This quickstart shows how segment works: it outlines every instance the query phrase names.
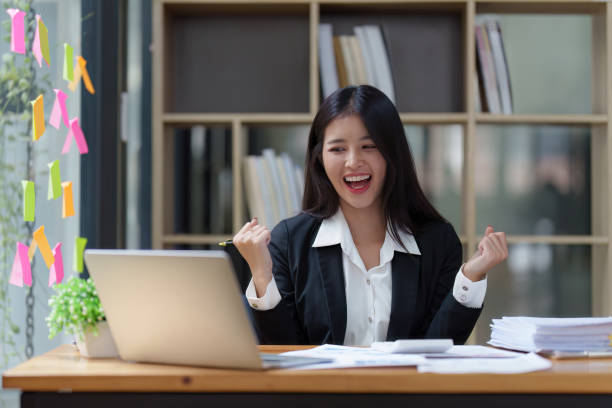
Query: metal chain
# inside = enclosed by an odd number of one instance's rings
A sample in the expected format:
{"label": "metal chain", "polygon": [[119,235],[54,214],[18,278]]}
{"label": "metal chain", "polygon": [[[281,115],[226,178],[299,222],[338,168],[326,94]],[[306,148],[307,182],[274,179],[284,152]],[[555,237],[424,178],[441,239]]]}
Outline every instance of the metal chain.
{"label": "metal chain", "polygon": [[[33,341],[34,333],[34,307],[35,299],[34,295],[35,281],[35,261],[33,257],[31,264],[32,276],[32,284],[26,296],[26,331],[25,329],[26,341],[25,353],[27,360],[34,356],[34,351]],[[27,0],[27,6],[32,10],[28,14],[27,37],[28,41],[33,41],[34,37],[34,26],[33,22],[36,12],[32,7],[32,0]],[[27,143],[27,166],[28,180],[34,180],[34,159],[32,143]],[[30,58],[30,70],[33,74],[31,83],[35,83],[36,77],[36,70],[34,66],[34,59]],[[34,223],[27,223],[28,237],[33,238]],[[31,122],[28,122],[27,134],[31,133]],[[30,96],[35,97],[35,95]]]}
{"label": "metal chain", "polygon": [[27,359],[29,359],[33,356],[34,352],[33,342],[34,332],[34,304],[35,300],[34,293],[35,275],[36,274],[32,273],[32,285],[29,290],[26,296],[26,328],[25,332],[26,336],[26,341],[25,354]]}

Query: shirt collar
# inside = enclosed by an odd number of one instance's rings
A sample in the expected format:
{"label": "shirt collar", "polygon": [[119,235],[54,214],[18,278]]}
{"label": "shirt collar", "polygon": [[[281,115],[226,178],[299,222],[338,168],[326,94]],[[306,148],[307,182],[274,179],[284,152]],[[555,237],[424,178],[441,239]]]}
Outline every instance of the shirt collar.
{"label": "shirt collar", "polygon": [[[343,250],[348,251],[350,247],[354,247],[347,222],[340,208],[337,211],[331,218],[324,219],[318,231],[312,246],[319,247],[330,246],[340,244]],[[405,249],[398,243],[394,240],[387,229],[383,246],[399,252],[408,253],[415,255],[421,255],[419,248],[413,235],[409,233],[398,229],[399,238],[406,248]],[[350,246],[348,241],[350,238]]]}

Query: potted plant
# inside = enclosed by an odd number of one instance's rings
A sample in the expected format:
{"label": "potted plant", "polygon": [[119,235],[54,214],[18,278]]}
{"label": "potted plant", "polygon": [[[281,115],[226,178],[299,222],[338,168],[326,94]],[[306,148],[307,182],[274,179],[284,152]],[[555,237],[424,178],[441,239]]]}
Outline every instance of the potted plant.
{"label": "potted plant", "polygon": [[83,356],[101,358],[114,357],[118,355],[110,330],[106,321],[103,309],[93,282],[90,278],[86,280],[73,276],[67,282],[55,285],[56,294],[50,298],[49,303],[51,310],[46,320],[49,330],[50,339],[62,331],[75,336],[78,349]]}

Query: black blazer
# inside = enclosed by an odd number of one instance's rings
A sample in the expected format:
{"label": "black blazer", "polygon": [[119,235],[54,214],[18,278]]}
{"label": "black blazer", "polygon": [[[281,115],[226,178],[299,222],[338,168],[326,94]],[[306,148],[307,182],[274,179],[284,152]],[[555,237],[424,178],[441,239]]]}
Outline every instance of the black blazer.
{"label": "black blazer", "polygon": [[[313,248],[312,245],[323,220],[307,214],[301,214],[280,222],[273,230],[269,247],[273,262],[273,274],[282,299],[275,308],[267,311],[253,310],[255,325],[262,344],[343,344],[346,327],[347,311],[341,245]],[[453,227],[448,223],[436,222],[415,236],[421,255],[395,252],[392,262],[392,297],[390,321],[386,340],[414,338],[452,338],[456,344],[464,344],[479,316],[481,309],[465,307],[456,301],[452,294],[453,283],[462,261],[462,247]]]}

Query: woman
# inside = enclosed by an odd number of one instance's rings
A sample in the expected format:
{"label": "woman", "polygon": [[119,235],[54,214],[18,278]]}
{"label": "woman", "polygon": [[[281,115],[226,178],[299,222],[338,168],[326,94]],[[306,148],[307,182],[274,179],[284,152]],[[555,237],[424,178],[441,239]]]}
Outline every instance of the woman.
{"label": "woman", "polygon": [[409,338],[452,338],[457,345],[465,342],[480,313],[485,292],[487,271],[507,257],[505,234],[488,227],[475,255],[463,266],[461,244],[453,228],[430,204],[419,185],[413,160],[399,116],[393,104],[382,92],[369,85],[339,89],[324,101],[312,124],[308,144],[302,214],[279,222],[271,233],[255,219],[245,224],[232,240],[251,268],[252,278],[246,293],[262,343],[281,344],[324,344],[367,345],[373,342]]}

